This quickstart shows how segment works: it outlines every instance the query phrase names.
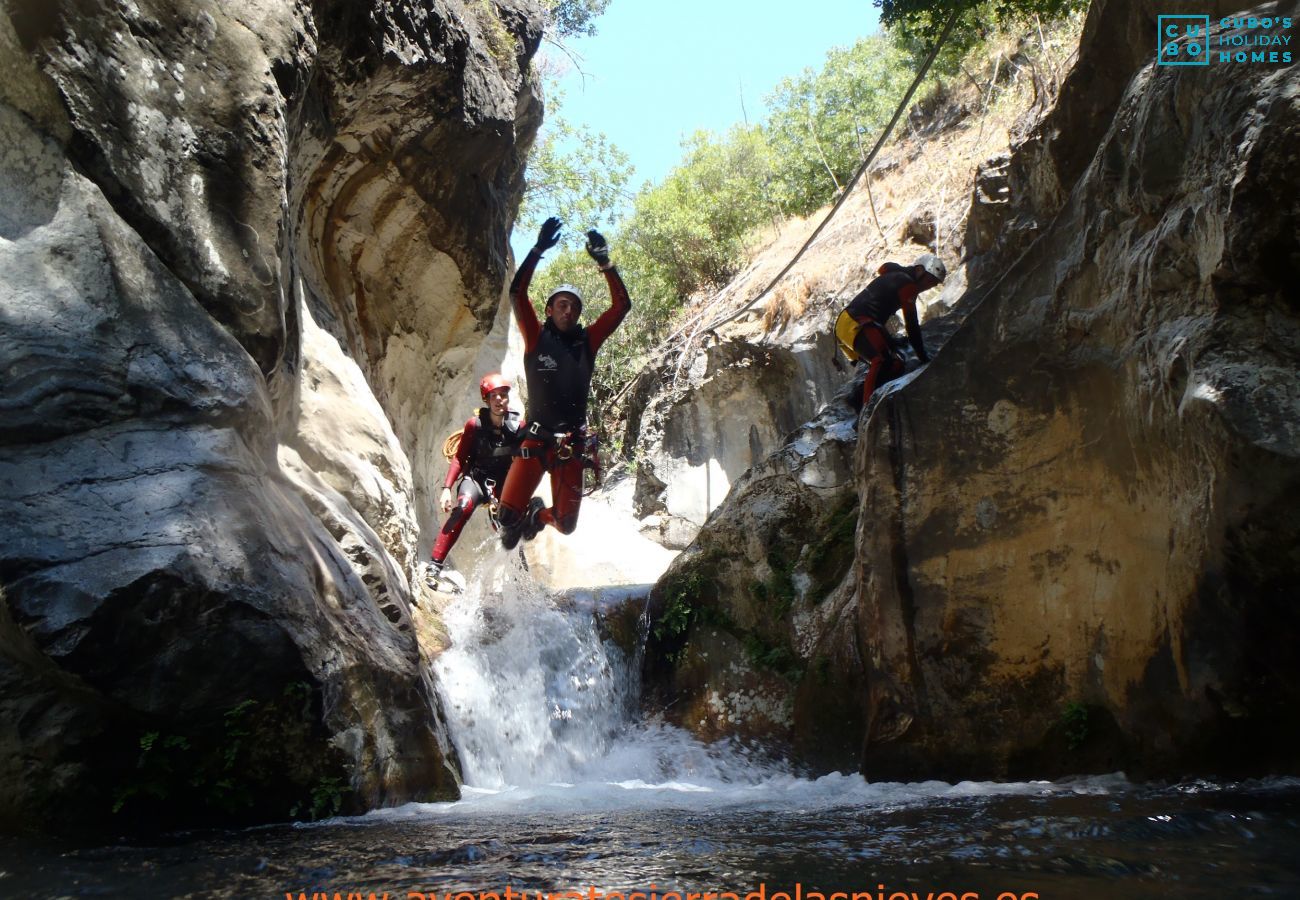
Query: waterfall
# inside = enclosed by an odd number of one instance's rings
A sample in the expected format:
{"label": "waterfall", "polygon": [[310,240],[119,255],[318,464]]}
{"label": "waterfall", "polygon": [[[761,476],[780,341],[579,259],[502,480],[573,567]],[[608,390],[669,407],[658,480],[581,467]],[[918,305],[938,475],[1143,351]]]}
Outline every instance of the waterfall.
{"label": "waterfall", "polygon": [[538,584],[515,554],[488,553],[472,574],[466,591],[442,612],[452,645],[434,663],[439,690],[465,779],[462,803],[421,804],[370,813],[370,817],[392,822],[432,814],[440,816],[545,813],[566,816],[580,811],[691,810],[768,812],[893,807],[975,797],[1064,793],[1106,793],[1127,788],[1123,774],[1076,779],[1065,783],[918,782],[909,784],[868,782],[858,773],[832,773],[813,779],[798,777],[788,767],[733,741],[704,745],[681,728],[641,717],[638,704],[640,659],[628,659],[614,643],[602,639],[598,617],[622,603],[643,601],[650,586],[552,594]]}
{"label": "waterfall", "polygon": [[780,772],[751,758],[743,749],[730,744],[705,746],[680,729],[638,717],[639,659],[629,659],[614,643],[602,639],[596,613],[616,605],[645,599],[650,586],[569,594],[558,601],[532,579],[516,555],[488,554],[465,590],[442,614],[452,642],[435,663],[438,684],[468,788],[489,790],[582,784],[656,787],[687,790],[721,784],[756,783]]}

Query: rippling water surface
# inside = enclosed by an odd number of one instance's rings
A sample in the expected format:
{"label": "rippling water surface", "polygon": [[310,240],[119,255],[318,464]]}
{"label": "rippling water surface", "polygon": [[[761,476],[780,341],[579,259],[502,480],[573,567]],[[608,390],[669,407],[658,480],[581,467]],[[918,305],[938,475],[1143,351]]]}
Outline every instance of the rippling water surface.
{"label": "rippling water surface", "polygon": [[1160,787],[1128,785],[1116,779],[1085,780],[1073,785],[867,785],[859,779],[834,776],[819,781],[719,790],[633,785],[583,785],[475,794],[457,804],[413,805],[353,820],[178,837],[167,843],[66,850],[5,844],[0,897],[280,897],[317,892],[373,892],[410,900],[410,895],[467,891],[643,891],[734,891],[743,896],[764,884],[766,898],[781,890],[872,892],[970,892],[994,900],[1007,891],[1049,898],[1201,898],[1300,897],[1300,782],[1285,780],[1231,785],[1204,783]]}
{"label": "rippling water surface", "polygon": [[870,900],[972,894],[982,898],[1175,898],[1300,897],[1300,779],[1134,786],[1118,774],[1052,783],[872,784],[855,774],[806,779],[732,746],[703,746],[681,731],[635,717],[636,664],[601,642],[589,603],[558,608],[513,567],[479,573],[486,604],[474,589],[446,614],[454,645],[437,663],[443,698],[469,784],[459,803],[419,804],[316,824],[173,836],[167,840],[89,848],[16,841],[0,842],[0,897],[129,897],[348,898],[348,894],[396,898],[482,892],[575,892],[590,900],[610,892],[644,892],[644,900],[712,900],[685,895],[730,892],[751,900],[816,900],[835,891],[870,894]]}

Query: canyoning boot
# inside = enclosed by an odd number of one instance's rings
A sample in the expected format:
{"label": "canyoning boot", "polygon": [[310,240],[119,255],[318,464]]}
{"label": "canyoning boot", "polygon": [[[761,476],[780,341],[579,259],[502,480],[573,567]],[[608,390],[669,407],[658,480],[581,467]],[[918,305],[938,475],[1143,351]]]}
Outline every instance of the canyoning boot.
{"label": "canyoning boot", "polygon": [[523,520],[522,529],[522,536],[525,541],[531,540],[537,536],[544,526],[539,517],[546,507],[544,502],[540,497],[535,497],[530,500],[529,506]]}
{"label": "canyoning boot", "polygon": [[501,545],[507,551],[514,549],[519,543],[524,525],[523,519],[510,525],[501,524],[499,530]]}
{"label": "canyoning boot", "polygon": [[437,584],[445,564],[431,559],[426,565],[424,573],[424,578],[426,585],[433,590],[438,590]]}
{"label": "canyoning boot", "polygon": [[453,570],[447,568],[445,562],[430,561],[425,574],[425,581],[429,588],[435,591],[446,593],[459,593],[463,592],[465,585],[463,576]]}

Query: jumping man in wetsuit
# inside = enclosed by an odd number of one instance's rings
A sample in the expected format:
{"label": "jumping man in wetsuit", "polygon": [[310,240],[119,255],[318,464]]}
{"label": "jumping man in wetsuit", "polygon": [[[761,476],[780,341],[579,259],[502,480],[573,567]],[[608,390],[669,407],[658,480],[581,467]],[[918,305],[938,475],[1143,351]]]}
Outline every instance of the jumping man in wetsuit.
{"label": "jumping man in wetsuit", "polygon": [[[516,320],[524,338],[524,362],[528,391],[528,430],[502,490],[499,515],[503,547],[511,550],[521,538],[531,539],[548,523],[566,535],[576,528],[582,494],[588,398],[595,357],[602,344],[622,322],[632,305],[619,273],[609,261],[609,247],[597,231],[587,231],[587,251],[605,275],[612,305],[585,329],[579,322],[583,299],[577,287],[563,284],[550,293],[545,306],[546,320],[540,324],[527,294],[530,281],[543,252],[558,243],[561,221],[553,216],[542,225],[537,242],[518,269],[510,289]],[[549,509],[533,493],[546,472],[550,473],[553,507]]]}
{"label": "jumping man in wetsuit", "polygon": [[[522,435],[519,414],[509,409],[510,382],[498,372],[483,376],[479,386],[485,406],[466,421],[456,454],[451,461],[440,500],[442,512],[449,514],[434,545],[429,576],[435,587],[450,552],[468,519],[479,505],[496,501],[512,462],[512,454],[518,446]],[[454,510],[451,489],[460,478]]]}
{"label": "jumping man in wetsuit", "polygon": [[[889,261],[881,266],[876,277],[846,307],[836,328],[837,338],[855,352],[850,355],[868,361],[869,369],[863,388],[863,407],[869,401],[882,374],[886,376],[884,380],[901,375],[904,367],[903,359],[896,353],[884,323],[898,311],[902,310],[909,341],[921,364],[929,361],[920,330],[915,302],[919,293],[941,283],[946,276],[946,268],[939,258],[931,254],[923,254],[908,268]],[[851,321],[843,328],[847,316]]]}

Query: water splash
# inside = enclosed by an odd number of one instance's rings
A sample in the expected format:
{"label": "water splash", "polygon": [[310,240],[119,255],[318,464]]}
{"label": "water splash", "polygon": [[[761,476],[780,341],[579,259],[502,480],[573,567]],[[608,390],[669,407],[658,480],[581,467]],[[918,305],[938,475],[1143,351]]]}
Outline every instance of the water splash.
{"label": "water splash", "polygon": [[601,636],[595,613],[619,602],[636,602],[636,592],[590,592],[579,602],[559,602],[531,578],[517,557],[497,554],[479,567],[468,591],[443,612],[452,642],[434,666],[467,786],[458,804],[419,804],[370,814],[385,819],[427,815],[650,809],[787,811],[855,807],[894,808],[951,799],[988,796],[1107,793],[1126,789],[1123,775],[1076,780],[1068,783],[872,783],[857,774],[834,773],[815,779],[798,777],[788,767],[732,742],[705,745],[678,727],[638,717],[639,664]]}
{"label": "water splash", "polygon": [[435,663],[439,686],[468,787],[488,791],[595,783],[628,789],[675,785],[678,790],[706,789],[715,785],[754,784],[785,773],[730,744],[704,746],[682,730],[657,722],[638,721],[639,660],[629,660],[615,644],[603,641],[593,612],[608,604],[638,601],[634,591],[592,592],[581,602],[559,604],[531,578],[515,556],[496,555],[481,566],[467,591],[443,612],[452,645]]}

